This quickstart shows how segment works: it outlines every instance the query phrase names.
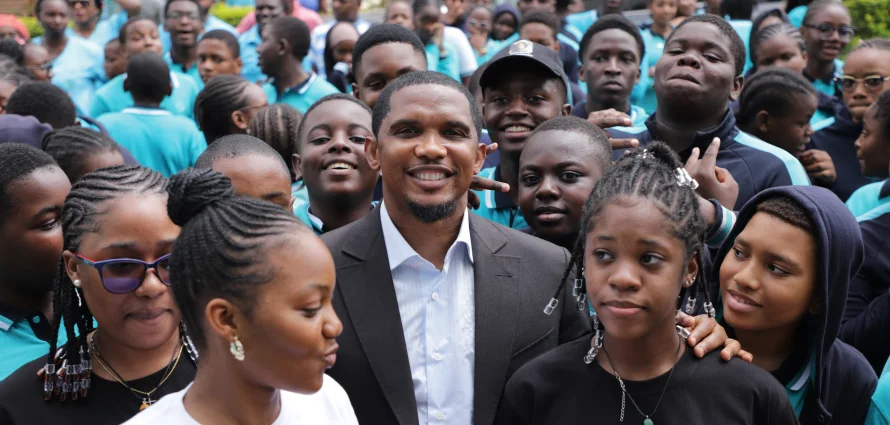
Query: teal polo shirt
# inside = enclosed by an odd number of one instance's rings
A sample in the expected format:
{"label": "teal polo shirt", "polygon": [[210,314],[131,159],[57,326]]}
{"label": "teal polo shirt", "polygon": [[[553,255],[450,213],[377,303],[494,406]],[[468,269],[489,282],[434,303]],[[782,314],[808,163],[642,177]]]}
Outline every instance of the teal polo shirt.
{"label": "teal polo shirt", "polygon": [[341,92],[338,89],[324,79],[318,77],[318,74],[312,73],[308,79],[302,83],[296,86],[286,90],[279,96],[272,80],[262,86],[265,93],[270,104],[277,103],[282,103],[287,104],[297,109],[300,113],[305,114],[309,107],[318,100],[327,95]]}
{"label": "teal polo shirt", "polygon": [[181,64],[174,63],[171,53],[168,52],[164,54],[164,59],[170,69],[188,76],[192,79],[199,91],[203,89],[204,85],[198,69],[197,62],[192,63],[188,68]]}
{"label": "teal polo shirt", "polygon": [[111,137],[120,145],[130,151],[140,164],[159,172],[168,178],[183,169],[193,166],[197,159],[207,146],[203,133],[198,128],[194,121],[188,118],[174,115],[165,109],[151,108],[131,107],[120,112],[102,115],[96,119],[106,128]]}
{"label": "teal polo shirt", "polygon": [[[109,81],[97,91],[90,110],[90,117],[97,118],[103,114],[119,112],[134,105],[132,97],[129,92],[124,91],[123,84],[126,74],[122,74]],[[173,87],[173,92],[161,102],[160,107],[176,115],[194,118],[194,102],[199,90],[192,78],[179,72],[171,71],[171,80]]]}
{"label": "teal polo shirt", "polygon": [[[491,221],[495,222],[504,226],[519,230],[524,229],[529,227],[519,207],[512,201],[507,193],[488,190],[474,192],[480,197],[480,207],[472,211],[476,214]],[[500,166],[483,169],[478,175],[481,177],[497,181],[503,181],[500,172]]]}
{"label": "teal polo shirt", "polygon": [[[50,323],[42,313],[27,313],[5,305],[0,304],[0,380],[4,379],[25,364],[43,356],[47,356],[49,349],[49,340],[53,337]],[[64,327],[60,326],[58,334],[58,345],[61,346],[67,342],[67,335],[64,331]]]}
{"label": "teal polo shirt", "polygon": [[847,200],[846,205],[857,219],[858,221],[862,221],[860,217],[873,210],[890,202],[890,179],[882,181],[868,184],[857,189]]}
{"label": "teal polo shirt", "polygon": [[890,425],[890,360],[884,368],[875,392],[872,397],[872,402],[865,421],[865,425]]}

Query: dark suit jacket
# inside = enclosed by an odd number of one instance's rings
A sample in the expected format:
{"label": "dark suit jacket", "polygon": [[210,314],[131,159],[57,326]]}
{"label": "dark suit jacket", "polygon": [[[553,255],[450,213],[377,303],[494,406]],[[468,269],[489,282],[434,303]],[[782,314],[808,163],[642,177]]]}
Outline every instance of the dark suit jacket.
{"label": "dark suit jacket", "polygon": [[[589,332],[589,320],[576,307],[569,284],[555,312],[549,316],[542,311],[555,292],[569,259],[569,253],[560,247],[470,214],[469,220],[475,272],[475,329],[474,424],[492,425],[506,381],[520,366],[561,343],[574,340]],[[340,347],[336,364],[329,372],[347,391],[361,425],[418,425],[416,402],[405,340],[381,225],[381,209],[377,208],[365,218],[321,237],[332,253],[336,266],[337,282],[333,302],[344,328],[338,339]]]}

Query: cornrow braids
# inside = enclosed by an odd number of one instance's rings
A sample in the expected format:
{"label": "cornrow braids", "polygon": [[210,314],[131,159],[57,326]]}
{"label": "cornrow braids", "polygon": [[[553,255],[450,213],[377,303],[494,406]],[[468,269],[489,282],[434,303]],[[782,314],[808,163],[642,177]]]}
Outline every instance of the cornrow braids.
{"label": "cornrow braids", "polygon": [[849,10],[843,3],[841,0],[816,0],[809,4],[806,12],[802,21],[803,25],[812,24],[815,15],[824,10],[836,6],[842,8],[849,16]]}
{"label": "cornrow braids", "polygon": [[[544,311],[549,315],[556,306],[566,283],[574,270],[575,276],[574,293],[578,301],[578,309],[588,310],[583,258],[586,247],[586,235],[595,227],[598,217],[606,207],[622,196],[628,196],[648,199],[653,202],[671,224],[670,232],[684,244],[686,258],[696,257],[700,268],[704,263],[704,239],[707,226],[699,208],[695,191],[691,186],[679,183],[682,175],[676,170],[684,168],[678,157],[667,145],[657,141],[644,149],[637,150],[623,158],[598,181],[586,203],[581,222],[581,231],[557,291]],[[690,313],[694,308],[697,294],[704,292],[706,297],[705,309],[711,314],[713,308],[708,294],[704,272],[700,269],[691,288],[681,288],[679,301],[689,296],[685,310]]]}
{"label": "cornrow braids", "polygon": [[90,129],[77,126],[73,126],[58,130],[51,131],[44,136],[42,142],[42,149],[55,159],[72,183],[76,182],[77,177],[84,175],[84,167],[89,157],[109,152],[121,152],[118,144],[108,136]]}
{"label": "cornrow braids", "polygon": [[211,79],[196,97],[194,105],[194,114],[196,122],[204,134],[209,145],[219,138],[233,133],[230,129],[232,124],[231,117],[232,113],[250,106],[246,89],[252,83],[240,76],[230,75],[220,75]]}
{"label": "cornrow braids", "polygon": [[787,23],[781,23],[779,24],[773,24],[766,27],[759,31],[753,33],[751,37],[749,45],[750,49],[749,54],[751,61],[753,65],[752,72],[756,72],[757,63],[758,59],[757,54],[761,45],[765,42],[779,36],[787,36],[797,43],[801,52],[807,51],[805,40],[799,30],[793,26]]}
{"label": "cornrow braids", "polygon": [[874,103],[873,106],[875,109],[875,118],[881,123],[880,127],[884,137],[890,134],[890,91],[884,91]]}
{"label": "cornrow braids", "polygon": [[174,244],[170,261],[170,279],[174,297],[192,338],[199,350],[207,345],[202,325],[203,306],[199,304],[213,298],[222,298],[232,301],[250,318],[257,287],[271,281],[276,273],[266,266],[266,254],[273,244],[298,232],[307,236],[310,231],[292,213],[270,203],[241,196],[236,196],[229,178],[211,169],[187,169],[173,176],[169,187],[168,214],[174,223],[183,228]]}
{"label": "cornrow braids", "polygon": [[860,50],[871,49],[886,51],[890,52],[890,39],[884,38],[872,38],[874,39],[865,40],[861,41],[850,53],[851,54],[855,52]]}
{"label": "cornrow braids", "polygon": [[759,112],[765,110],[771,115],[783,115],[788,113],[796,107],[795,102],[803,96],[817,96],[816,88],[800,74],[783,68],[769,68],[756,73],[746,83],[739,100],[739,110],[735,113],[739,128],[745,128],[755,124],[756,117]]}
{"label": "cornrow braids", "polygon": [[[82,289],[75,287],[67,273],[64,261],[60,259],[53,287],[53,309],[50,340],[44,377],[44,399],[49,400],[56,394],[60,401],[86,398],[90,383],[91,363],[85,336],[94,330],[92,313],[86,303],[79,302],[85,298]],[[116,166],[98,170],[85,176],[73,186],[63,205],[61,221],[64,237],[63,250],[77,252],[85,234],[96,231],[99,219],[106,211],[100,207],[106,202],[131,194],[164,194],[167,186],[167,180],[159,173],[140,166]],[[63,319],[68,340],[67,350],[58,350],[58,332]],[[79,336],[74,334],[76,326]]]}
{"label": "cornrow braids", "polygon": [[292,182],[296,182],[296,173],[294,169],[292,160],[293,154],[297,153],[298,139],[298,129],[302,122],[302,115],[294,108],[286,104],[273,104],[259,110],[252,120],[248,130],[249,134],[262,140],[269,145],[279,153],[287,166],[290,173]]}

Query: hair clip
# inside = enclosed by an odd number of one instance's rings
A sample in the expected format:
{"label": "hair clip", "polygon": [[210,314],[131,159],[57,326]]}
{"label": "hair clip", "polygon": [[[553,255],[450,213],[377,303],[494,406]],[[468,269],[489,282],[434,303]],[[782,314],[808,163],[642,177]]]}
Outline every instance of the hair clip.
{"label": "hair clip", "polygon": [[653,159],[654,157],[654,155],[647,149],[643,149],[639,157],[644,160]]}
{"label": "hair clip", "polygon": [[690,176],[690,174],[683,168],[676,168],[673,173],[677,180],[679,186],[687,186],[694,190],[698,188],[699,186],[698,182]]}

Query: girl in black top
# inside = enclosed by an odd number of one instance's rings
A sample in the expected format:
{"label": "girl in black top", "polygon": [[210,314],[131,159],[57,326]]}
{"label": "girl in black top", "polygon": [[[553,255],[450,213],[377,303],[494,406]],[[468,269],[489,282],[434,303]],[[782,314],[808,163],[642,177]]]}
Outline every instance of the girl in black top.
{"label": "girl in black top", "polygon": [[53,423],[120,424],[165,395],[185,388],[194,378],[196,354],[182,331],[180,316],[169,287],[168,258],[180,230],[167,215],[167,181],[158,173],[139,166],[116,166],[89,173],[74,185],[62,208],[63,252],[53,289],[53,336],[62,325],[69,341],[57,351],[55,338],[51,339],[49,353],[23,366],[0,384],[0,424],[49,424]]}
{"label": "girl in black top", "polygon": [[[509,380],[499,409],[498,424],[555,424],[578,423],[615,424],[794,424],[798,423],[782,387],[767,373],[737,358],[725,363],[712,353],[699,360],[685,346],[686,331],[676,325],[679,300],[689,297],[684,309],[692,311],[697,294],[706,289],[701,270],[705,225],[693,191],[697,184],[686,173],[676,155],[665,145],[657,143],[622,160],[597,183],[586,205],[581,227],[586,230],[576,245],[566,278],[574,267],[579,271],[574,286],[579,308],[588,309],[587,297],[599,316],[593,316],[595,335],[563,345],[526,364]],[[708,299],[704,307],[713,318],[714,309]]]}

